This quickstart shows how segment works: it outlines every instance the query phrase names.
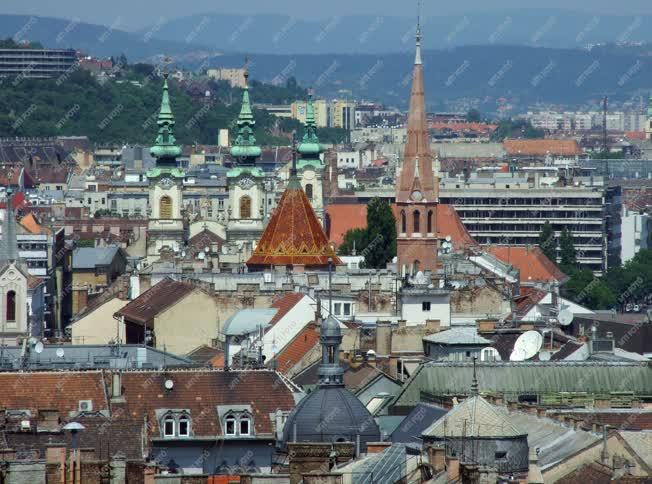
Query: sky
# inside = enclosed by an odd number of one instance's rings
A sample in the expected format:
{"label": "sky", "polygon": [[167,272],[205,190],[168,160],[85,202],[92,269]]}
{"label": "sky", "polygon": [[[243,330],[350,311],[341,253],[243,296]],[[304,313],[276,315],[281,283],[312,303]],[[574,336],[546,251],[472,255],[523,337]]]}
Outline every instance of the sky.
{"label": "sky", "polygon": [[[291,15],[300,18],[321,18],[350,15],[410,16],[416,13],[416,0],[251,0],[236,2],[231,0],[61,0],[1,0],[0,5],[0,14],[22,14],[77,19],[81,21],[113,26],[119,18],[121,29],[134,30],[155,24],[162,18],[169,19],[191,15],[208,13],[255,14],[274,14]],[[425,16],[457,14],[478,11],[488,11],[509,8],[523,8],[524,4],[531,8],[539,7],[549,9],[561,8],[601,15],[652,15],[652,2],[648,0],[577,0],[547,0],[540,2],[517,0],[463,0],[459,2],[448,2],[423,0],[423,10]]]}

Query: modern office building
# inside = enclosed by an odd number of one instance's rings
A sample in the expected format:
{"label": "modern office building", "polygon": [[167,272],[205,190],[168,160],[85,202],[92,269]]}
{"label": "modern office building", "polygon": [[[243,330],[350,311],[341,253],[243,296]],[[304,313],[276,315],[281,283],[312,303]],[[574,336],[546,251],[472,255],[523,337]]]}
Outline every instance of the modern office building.
{"label": "modern office building", "polygon": [[69,49],[0,49],[0,77],[15,77],[43,79],[55,77],[71,71],[77,62],[77,55],[75,50]]}

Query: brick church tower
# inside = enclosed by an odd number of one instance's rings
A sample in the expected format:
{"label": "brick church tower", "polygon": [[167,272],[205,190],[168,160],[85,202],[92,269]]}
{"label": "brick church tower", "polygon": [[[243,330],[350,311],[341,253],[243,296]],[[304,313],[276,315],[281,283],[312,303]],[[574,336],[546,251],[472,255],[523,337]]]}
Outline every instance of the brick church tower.
{"label": "brick church tower", "polygon": [[436,215],[439,193],[438,178],[435,176],[426,116],[423,70],[421,51],[421,31],[420,24],[417,28],[416,45],[416,52],[408,118],[407,141],[402,164],[399,169],[396,196],[396,204],[398,213],[397,224],[397,243],[398,269],[399,273],[405,275],[427,270],[435,272],[437,268],[437,252],[438,248]]}

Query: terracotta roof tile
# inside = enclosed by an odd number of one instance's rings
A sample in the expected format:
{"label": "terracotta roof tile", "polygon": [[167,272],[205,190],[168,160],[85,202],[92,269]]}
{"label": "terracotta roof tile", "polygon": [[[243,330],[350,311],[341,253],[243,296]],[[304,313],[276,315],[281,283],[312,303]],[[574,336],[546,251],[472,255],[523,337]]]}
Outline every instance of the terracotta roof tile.
{"label": "terracotta roof tile", "polygon": [[544,282],[557,281],[562,282],[568,279],[568,276],[564,273],[551,261],[547,257],[539,247],[505,246],[492,245],[484,247],[487,251],[502,261],[512,265],[520,271],[520,279],[522,283],[533,282]]}
{"label": "terracotta roof tile", "polygon": [[198,251],[202,251],[206,246],[210,246],[212,244],[217,244],[220,248],[225,241],[215,233],[207,229],[206,228],[189,239],[188,243],[188,247],[193,248]]}
{"label": "terracotta roof tile", "polygon": [[333,259],[333,265],[340,265],[341,261],[331,247],[325,234],[303,189],[291,181],[283,194],[251,257],[246,263],[249,268],[259,269],[271,266],[302,265],[309,267],[327,267],[329,258]]}
{"label": "terracotta roof tile", "polygon": [[506,151],[509,156],[530,156],[543,157],[547,155],[568,156],[578,156],[582,154],[582,150],[576,140],[572,139],[506,139],[503,144]]}
{"label": "terracotta roof tile", "polygon": [[166,278],[161,281],[122,308],[122,309],[114,314],[117,316],[123,316],[127,320],[145,325],[149,324],[154,317],[192,292],[196,288],[191,283],[181,282]]}
{"label": "terracotta roof tile", "polygon": [[277,354],[275,358],[276,366],[277,370],[284,373],[292,368],[313,348],[319,343],[320,334],[314,325],[309,325],[303,329],[300,333]]}
{"label": "terracotta roof tile", "polygon": [[271,305],[271,308],[279,309],[274,316],[270,321],[269,324],[274,325],[279,321],[297,304],[306,296],[300,293],[288,293],[275,300]]}
{"label": "terracotta roof tile", "polygon": [[48,229],[40,225],[39,221],[38,221],[33,213],[29,213],[22,218],[19,222],[21,226],[31,234],[42,234],[49,233]]}
{"label": "terracotta roof tile", "polygon": [[[216,407],[223,405],[250,405],[253,413],[255,431],[257,435],[270,435],[274,432],[270,415],[278,409],[285,411],[291,410],[295,404],[292,392],[277,373],[269,370],[229,371],[210,370],[176,371],[172,370],[164,373],[158,372],[123,372],[122,383],[126,403],[122,406],[129,418],[139,420],[148,417],[150,437],[160,437],[160,429],[156,410],[167,409],[189,409],[191,416],[193,433],[197,436],[219,436],[223,434]],[[169,379],[175,383],[172,390],[165,390],[164,382]]]}
{"label": "terracotta roof tile", "polygon": [[545,291],[533,289],[525,294],[515,298],[515,310],[516,314],[520,317],[524,317],[527,313],[544,299],[548,293]]}

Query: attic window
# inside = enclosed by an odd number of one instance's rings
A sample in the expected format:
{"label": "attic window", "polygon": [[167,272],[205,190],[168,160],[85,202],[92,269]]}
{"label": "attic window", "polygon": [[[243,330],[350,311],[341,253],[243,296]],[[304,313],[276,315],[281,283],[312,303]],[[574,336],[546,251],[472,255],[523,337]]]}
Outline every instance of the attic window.
{"label": "attic window", "polygon": [[175,435],[175,421],[173,417],[169,416],[164,419],[164,437],[174,437]]}
{"label": "attic window", "polygon": [[240,435],[250,435],[250,419],[247,417],[242,417],[240,421]]}
{"label": "attic window", "polygon": [[226,426],[226,435],[236,435],[236,419],[233,417],[227,417],[225,421],[226,423],[225,428]]}
{"label": "attic window", "polygon": [[188,418],[184,416],[179,418],[178,425],[178,432],[179,436],[184,436],[186,437],[190,435],[190,422]]}
{"label": "attic window", "polygon": [[495,460],[499,460],[506,459],[507,453],[506,451],[498,451],[496,452],[495,453]]}

